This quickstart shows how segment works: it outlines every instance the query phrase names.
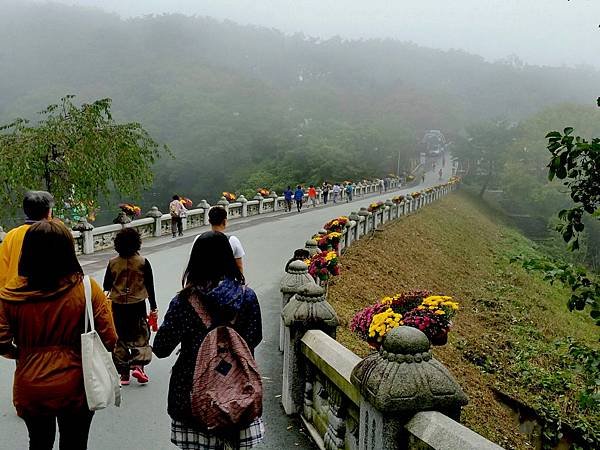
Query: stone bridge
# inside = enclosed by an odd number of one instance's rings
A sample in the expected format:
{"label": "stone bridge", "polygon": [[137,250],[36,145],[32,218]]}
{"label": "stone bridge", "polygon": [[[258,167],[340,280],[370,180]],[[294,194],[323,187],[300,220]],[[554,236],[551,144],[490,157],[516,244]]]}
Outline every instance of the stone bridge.
{"label": "stone bridge", "polygon": [[[246,250],[245,271],[248,283],[257,293],[263,313],[264,340],[257,350],[257,358],[264,380],[264,417],[267,429],[266,441],[260,448],[284,450],[298,448],[308,449],[321,447],[323,442],[303,430],[297,416],[287,416],[281,404],[287,395],[282,387],[283,357],[279,351],[281,306],[280,282],[284,265],[294,249],[304,247],[308,237],[331,218],[356,211],[374,201],[387,199],[394,195],[433,186],[439,183],[437,174],[428,172],[424,183],[419,186],[380,195],[376,192],[365,192],[350,204],[344,202],[305,209],[300,213],[285,213],[276,208],[277,198],[273,198],[273,208],[255,215],[243,213],[241,204],[239,218],[231,222],[228,231],[239,237]],[[163,360],[154,359],[148,367],[150,382],[146,385],[131,384],[123,389],[123,404],[121,408],[112,408],[96,413],[91,429],[89,448],[93,450],[117,449],[138,450],[154,450],[174,448],[170,442],[170,420],[166,412],[166,401],[170,369],[175,359],[175,355]],[[207,229],[202,215],[201,226],[189,229],[183,238],[173,239],[162,232],[163,227],[157,215],[144,220],[149,234],[157,235],[143,240],[142,254],[150,260],[154,269],[159,315],[165,314],[170,300],[181,287],[181,278],[194,237]],[[15,415],[11,399],[12,374],[14,369],[14,362],[0,358],[0,449],[24,448],[27,438],[24,423]],[[80,240],[81,262],[86,273],[101,281],[107,262],[114,252],[110,249],[94,248],[107,239],[95,239],[93,231],[83,228],[77,236]],[[323,337],[316,332],[311,332],[302,340],[305,347],[313,349]],[[423,429],[428,420],[439,421],[441,416],[417,418],[415,426]],[[449,426],[443,415],[438,432]],[[360,403],[357,391],[353,390],[348,394]],[[315,349],[313,357],[319,359],[325,356]],[[447,445],[435,448],[454,448],[451,443],[456,441],[448,440]],[[87,249],[83,241],[85,232],[89,232]],[[446,179],[452,174],[447,166],[444,175]],[[341,355],[335,347],[328,350]],[[333,444],[328,444],[326,448],[338,448]]]}

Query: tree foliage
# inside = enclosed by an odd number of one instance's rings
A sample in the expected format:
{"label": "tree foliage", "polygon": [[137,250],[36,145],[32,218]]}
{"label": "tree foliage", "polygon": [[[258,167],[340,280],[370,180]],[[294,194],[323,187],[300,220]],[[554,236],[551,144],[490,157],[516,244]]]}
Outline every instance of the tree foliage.
{"label": "tree foliage", "polygon": [[139,194],[142,189],[151,185],[153,177],[152,165],[160,153],[160,147],[139,123],[116,123],[111,114],[111,100],[107,98],[78,106],[73,103],[74,95],[62,97],[59,104],[52,104],[40,113],[41,119],[33,124],[25,119],[18,119],[0,128],[0,202],[6,207],[15,207],[21,202],[23,191],[31,189],[45,189],[55,196],[59,210],[67,206],[90,205],[97,201],[100,195],[106,195],[113,189],[126,196]]}

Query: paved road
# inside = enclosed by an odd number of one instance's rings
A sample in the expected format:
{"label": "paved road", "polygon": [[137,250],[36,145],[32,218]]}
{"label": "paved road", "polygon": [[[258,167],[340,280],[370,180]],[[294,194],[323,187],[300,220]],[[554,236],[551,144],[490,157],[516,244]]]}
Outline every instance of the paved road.
{"label": "paved road", "polygon": [[[278,350],[280,302],[278,287],[284,265],[294,249],[302,247],[311,234],[319,230],[328,219],[355,211],[374,200],[389,198],[396,193],[389,193],[380,197],[360,198],[351,204],[341,203],[337,205],[304,210],[300,213],[274,214],[266,218],[233,222],[229,230],[239,237],[247,253],[245,264],[248,284],[257,292],[263,315],[264,340],[257,350],[257,360],[264,376],[265,394],[265,409],[264,416],[267,428],[267,438],[261,449],[310,449],[315,447],[307,436],[300,431],[298,422],[285,416],[279,401],[282,371],[282,359]],[[94,450],[158,450],[175,448],[169,441],[170,421],[166,413],[166,399],[170,369],[174,361],[174,356],[163,360],[155,359],[148,368],[150,383],[144,386],[133,383],[123,389],[123,406],[98,412],[92,424],[89,449]],[[154,269],[159,311],[164,314],[170,300],[180,288],[180,280],[194,236],[190,234],[174,241],[169,237],[145,241],[142,252],[151,262]],[[0,358],[0,450],[18,450],[28,448],[25,424],[15,415],[11,400],[12,378],[14,362]],[[84,269],[98,280],[102,279],[104,267],[113,252],[104,252],[80,258]],[[421,188],[438,184],[438,175],[429,171]],[[444,180],[450,176],[450,164],[445,165]],[[194,233],[204,232],[204,227]]]}

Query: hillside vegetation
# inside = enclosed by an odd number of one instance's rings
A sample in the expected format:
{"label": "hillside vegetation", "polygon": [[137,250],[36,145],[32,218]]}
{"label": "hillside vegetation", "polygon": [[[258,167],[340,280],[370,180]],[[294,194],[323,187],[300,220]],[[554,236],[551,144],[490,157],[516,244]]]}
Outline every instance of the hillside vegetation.
{"label": "hillside vegetation", "polygon": [[411,289],[425,289],[452,296],[461,304],[448,344],[434,349],[435,355],[450,369],[471,399],[463,414],[463,423],[486,437],[508,448],[532,448],[532,442],[519,432],[514,415],[499,400],[495,390],[521,405],[530,407],[547,422],[546,442],[557,441],[560,433],[575,429],[577,434],[591,440],[581,448],[592,448],[600,442],[600,412],[597,402],[590,401],[588,387],[596,375],[593,368],[585,368],[585,359],[580,356],[598,349],[598,331],[586,313],[569,313],[566,307],[567,292],[525,272],[519,267],[510,263],[510,257],[521,253],[531,255],[538,253],[533,243],[505,224],[500,214],[466,192],[462,191],[424,208],[417,213],[387,226],[384,231],[352,245],[341,258],[342,274],[333,280],[329,290],[329,299],[343,322],[337,338],[362,357],[370,352],[368,346],[349,331],[348,324],[356,311],[389,295]]}

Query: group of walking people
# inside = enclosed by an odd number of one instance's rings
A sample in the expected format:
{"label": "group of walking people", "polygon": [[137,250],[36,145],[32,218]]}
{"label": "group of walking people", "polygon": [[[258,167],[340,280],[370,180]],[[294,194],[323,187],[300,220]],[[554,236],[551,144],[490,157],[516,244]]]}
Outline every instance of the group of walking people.
{"label": "group of walking people", "polygon": [[[224,234],[227,223],[227,210],[216,205],[208,212],[212,229],[195,238],[182,278],[182,288],[171,301],[161,325],[157,328],[158,311],[151,263],[140,254],[142,238],[134,228],[124,228],[117,233],[114,244],[117,255],[108,261],[102,287],[91,279],[91,299],[95,329],[107,350],[111,352],[123,386],[129,385],[131,376],[143,385],[150,381],[145,369],[153,357],[166,358],[179,347],[177,360],[172,369],[166,409],[171,419],[171,442],[182,449],[250,448],[263,440],[262,389],[253,353],[262,339],[261,311],[256,295],[245,283],[242,259],[245,253],[238,239]],[[52,218],[53,198],[47,191],[30,191],[25,194],[23,204],[26,222],[9,232],[0,246],[0,355],[16,360],[12,402],[27,428],[30,450],[52,450],[59,424],[59,446],[61,450],[85,450],[94,412],[89,410],[84,386],[80,339],[84,329],[85,292],[83,270],[77,258],[72,233],[61,221]],[[242,390],[252,401],[244,406],[235,395]],[[158,330],[150,346],[151,328]],[[228,408],[221,407],[223,401],[229,401]],[[248,385],[253,389],[252,395],[248,395]]]}
{"label": "group of walking people", "polygon": [[[299,185],[293,190],[291,186],[287,186],[283,193],[287,212],[291,212],[292,208],[292,203],[295,202],[297,212],[301,212],[304,204],[304,197],[308,197],[309,206],[316,207],[319,203],[319,197],[316,186],[311,184],[306,192],[302,185]],[[345,197],[346,202],[352,201],[356,187],[354,183],[350,182],[338,183],[331,184],[325,180],[320,187],[321,191],[323,204],[327,204],[330,198],[334,204]]]}

